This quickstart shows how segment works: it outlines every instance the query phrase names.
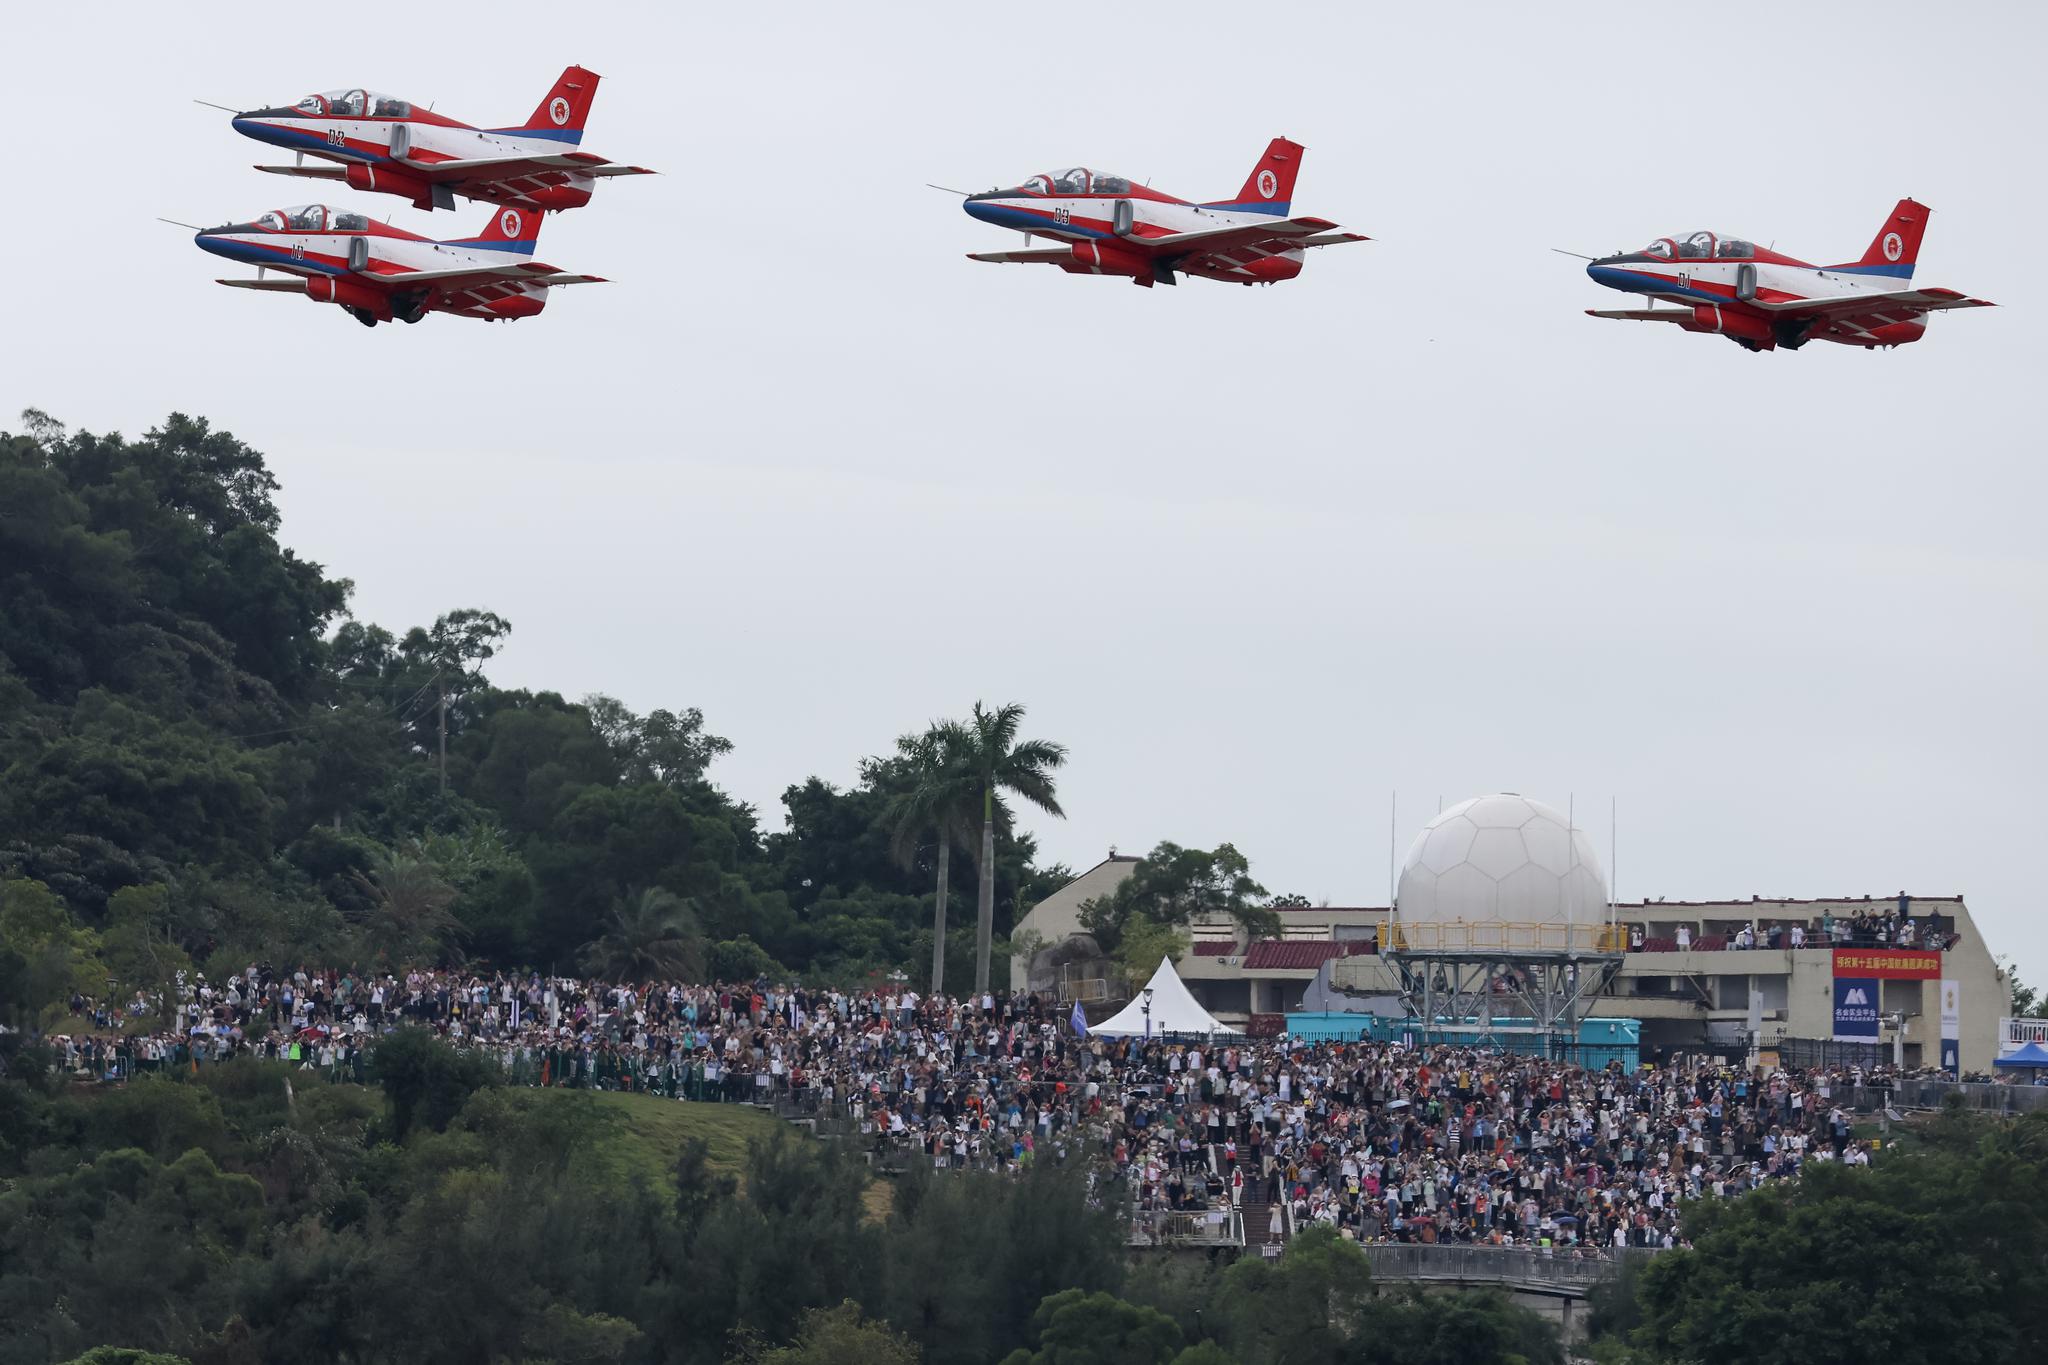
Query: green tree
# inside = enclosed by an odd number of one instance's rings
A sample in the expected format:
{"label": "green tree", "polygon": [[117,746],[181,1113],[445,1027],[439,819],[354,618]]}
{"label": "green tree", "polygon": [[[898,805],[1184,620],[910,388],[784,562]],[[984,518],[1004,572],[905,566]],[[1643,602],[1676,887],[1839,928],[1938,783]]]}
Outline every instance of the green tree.
{"label": "green tree", "polygon": [[369,1076],[384,1090],[391,1107],[393,1135],[402,1142],[418,1123],[436,1131],[444,1130],[477,1091],[500,1082],[496,1068],[479,1053],[457,1051],[423,1028],[405,1027],[383,1037],[369,1052]]}
{"label": "green tree", "polygon": [[1182,928],[1195,920],[1235,920],[1253,940],[1278,937],[1281,923],[1275,911],[1261,901],[1267,890],[1250,876],[1248,860],[1228,842],[1210,850],[1188,848],[1166,841],[1154,848],[1110,895],[1090,900],[1080,908],[1081,923],[1107,951],[1114,949],[1134,918]]}
{"label": "green tree", "polygon": [[918,864],[925,836],[930,834],[935,846],[936,882],[931,951],[930,994],[943,994],[944,987],[950,860],[954,845],[971,849],[976,809],[980,805],[977,776],[968,760],[975,749],[966,729],[956,722],[936,722],[921,734],[899,737],[897,761],[908,774],[908,785],[891,796],[881,816],[890,831],[891,855],[908,871]]}
{"label": "green tree", "polygon": [[794,1342],[779,1348],[745,1352],[734,1358],[763,1365],[917,1365],[920,1356],[915,1344],[890,1330],[885,1323],[866,1319],[859,1304],[848,1298],[833,1308],[813,1308],[804,1314]]}
{"label": "green tree", "polygon": [[1107,1293],[1069,1289],[1045,1298],[1032,1320],[1032,1337],[1038,1348],[1030,1353],[1020,1348],[1005,1359],[1005,1365],[1168,1365],[1182,1351],[1183,1335],[1172,1319],[1153,1309],[1132,1304]]}
{"label": "green tree", "polygon": [[1334,1228],[1316,1226],[1292,1239],[1277,1263],[1258,1258],[1242,1258],[1225,1273],[1221,1308],[1228,1343],[1248,1365],[1323,1365],[1341,1360],[1344,1344],[1371,1289],[1370,1268],[1359,1246],[1340,1237]]}
{"label": "green tree", "polygon": [[457,941],[464,928],[450,909],[460,894],[416,841],[406,849],[381,849],[371,858],[369,870],[354,872],[354,878],[369,907],[363,927],[373,948],[388,962],[438,961]]}
{"label": "green tree", "polygon": [[978,701],[961,733],[965,746],[958,758],[961,769],[973,775],[981,806],[981,842],[977,864],[978,888],[975,995],[985,994],[989,986],[995,891],[995,841],[998,818],[1009,819],[1001,794],[1009,793],[1060,819],[1065,815],[1057,800],[1052,773],[1066,762],[1066,746],[1050,741],[1018,739],[1025,708],[1017,702],[990,709]]}
{"label": "green tree", "polygon": [[1178,962],[1191,948],[1190,936],[1184,928],[1141,917],[1127,921],[1111,955],[1127,981],[1134,986],[1141,985],[1155,972],[1163,958]]}
{"label": "green tree", "polygon": [[21,1027],[64,1003],[74,993],[96,994],[106,981],[107,969],[99,957],[99,937],[78,923],[60,898],[41,882],[12,878],[0,881],[0,1003],[10,1027]]}
{"label": "green tree", "polygon": [[1433,1295],[1411,1285],[1403,1293],[1366,1301],[1359,1309],[1355,1324],[1338,1357],[1346,1365],[1565,1365],[1565,1356],[1555,1329],[1538,1314],[1514,1304],[1496,1289]]}
{"label": "green tree", "polygon": [[1832,1365],[1877,1360],[1903,1365],[2032,1361],[2048,1357],[2048,1115],[1988,1126],[1955,1113],[1919,1127],[1919,1147],[1886,1156],[1866,1169],[1810,1161],[1798,1183],[1768,1187],[1736,1200],[1700,1201],[1684,1209],[1693,1250],[1660,1254],[1642,1273],[1639,1300],[1646,1323],[1634,1339],[1662,1360],[1737,1359],[1762,1365]]}
{"label": "green tree", "polygon": [[114,978],[124,990],[144,992],[157,1002],[156,1022],[168,1023],[176,1002],[175,984],[181,975],[194,969],[190,958],[174,939],[168,887],[158,884],[142,887],[126,887],[114,893],[108,903],[108,923],[102,934],[103,956]]}
{"label": "green tree", "polygon": [[625,897],[615,905],[605,932],[583,948],[579,958],[585,970],[612,981],[685,981],[701,979],[705,961],[704,940],[692,906],[661,887],[651,887]]}

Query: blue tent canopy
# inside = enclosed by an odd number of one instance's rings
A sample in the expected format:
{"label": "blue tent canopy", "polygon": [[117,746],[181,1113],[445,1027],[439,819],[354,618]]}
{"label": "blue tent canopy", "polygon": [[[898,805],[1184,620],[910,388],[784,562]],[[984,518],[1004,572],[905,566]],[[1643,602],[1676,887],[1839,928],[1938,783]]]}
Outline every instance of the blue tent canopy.
{"label": "blue tent canopy", "polygon": [[2027,1068],[2048,1069],[2048,1049],[2044,1049],[2039,1043],[2030,1042],[2013,1052],[1995,1059],[1994,1066],[2001,1068]]}

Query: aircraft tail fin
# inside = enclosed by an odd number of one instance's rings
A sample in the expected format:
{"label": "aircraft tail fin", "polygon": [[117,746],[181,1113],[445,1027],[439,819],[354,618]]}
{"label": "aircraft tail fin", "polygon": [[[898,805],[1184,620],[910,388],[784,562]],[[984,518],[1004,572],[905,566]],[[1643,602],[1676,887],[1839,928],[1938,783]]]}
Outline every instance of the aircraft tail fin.
{"label": "aircraft tail fin", "polygon": [[1848,273],[1881,275],[1906,280],[1912,279],[1919,249],[1931,210],[1908,197],[1899,201],[1859,260],[1828,268]]}
{"label": "aircraft tail fin", "polygon": [[545,216],[542,212],[528,209],[502,207],[496,209],[483,231],[474,236],[449,240],[446,244],[503,251],[531,257],[536,248],[538,236]]}
{"label": "aircraft tail fin", "polygon": [[600,79],[598,75],[579,66],[572,65],[566,68],[527,120],[515,128],[499,130],[518,133],[526,136],[543,137],[575,145],[579,143]]}
{"label": "aircraft tail fin", "polygon": [[1280,217],[1290,216],[1292,193],[1305,148],[1283,137],[1277,137],[1272,141],[1235,198],[1230,200],[1211,201],[1203,206],[1269,214]]}

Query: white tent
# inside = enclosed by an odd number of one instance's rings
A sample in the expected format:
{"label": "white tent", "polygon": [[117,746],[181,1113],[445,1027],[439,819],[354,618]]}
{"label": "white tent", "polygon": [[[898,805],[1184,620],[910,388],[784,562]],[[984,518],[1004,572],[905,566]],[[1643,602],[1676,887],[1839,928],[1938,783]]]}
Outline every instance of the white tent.
{"label": "white tent", "polygon": [[1221,1024],[1194,999],[1173,968],[1170,959],[1163,957],[1159,967],[1145,987],[1124,1009],[1110,1019],[1091,1027],[1090,1034],[1117,1037],[1146,1035],[1148,1024],[1151,1034],[1235,1034],[1240,1031]]}

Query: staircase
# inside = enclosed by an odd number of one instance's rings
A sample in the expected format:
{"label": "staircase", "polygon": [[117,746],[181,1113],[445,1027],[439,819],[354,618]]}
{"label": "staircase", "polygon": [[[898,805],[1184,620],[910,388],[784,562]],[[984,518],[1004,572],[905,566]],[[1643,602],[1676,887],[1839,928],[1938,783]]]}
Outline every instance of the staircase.
{"label": "staircase", "polygon": [[1282,1223],[1277,1242],[1272,1242],[1271,1220],[1273,1207],[1265,1198],[1265,1179],[1254,1180],[1248,1172],[1241,1209],[1244,1241],[1247,1254],[1276,1255],[1287,1239],[1288,1231],[1286,1211],[1282,1208]]}

